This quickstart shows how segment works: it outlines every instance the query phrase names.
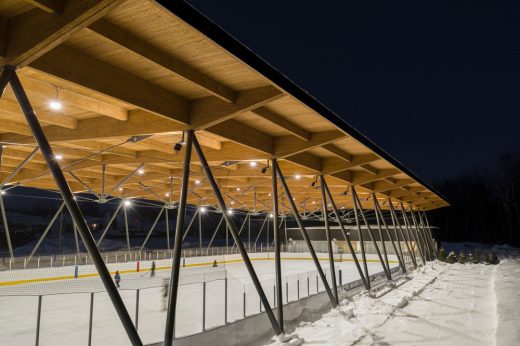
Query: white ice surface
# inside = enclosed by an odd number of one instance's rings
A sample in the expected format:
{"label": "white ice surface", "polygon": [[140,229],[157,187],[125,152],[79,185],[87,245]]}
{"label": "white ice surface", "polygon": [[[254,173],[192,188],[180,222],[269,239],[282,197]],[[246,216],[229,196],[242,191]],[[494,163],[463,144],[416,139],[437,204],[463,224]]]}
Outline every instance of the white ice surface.
{"label": "white ice surface", "polygon": [[[100,292],[103,288],[98,277],[31,283],[0,287],[0,345],[34,345],[36,325],[37,297],[28,295],[43,294],[40,345],[85,345],[88,337],[90,293],[73,293],[96,291],[94,301],[92,345],[128,345],[128,340],[114,309],[106,293]],[[206,329],[224,324],[224,280],[211,280],[228,276],[228,322],[244,317],[243,295],[246,291],[246,315],[257,314],[260,308],[259,299],[242,262],[233,262],[214,268],[207,266],[183,268],[180,273],[181,283],[178,299],[178,316],[175,335],[180,336],[202,332],[202,303],[203,281],[207,281],[206,286]],[[162,282],[170,273],[170,269],[158,270],[154,280],[145,272],[122,274],[121,295],[131,316],[135,316],[136,288],[140,288],[139,319],[139,333],[145,343],[160,342],[164,334],[165,315]],[[282,263],[284,290],[284,303],[288,300],[284,284],[288,283],[289,301],[297,300],[298,290],[301,297],[316,293],[317,278],[313,261],[299,258],[308,258],[309,254],[284,253]],[[274,270],[273,253],[250,254],[253,259],[263,258],[252,262],[271,305],[273,304],[274,282]],[[0,272],[0,282],[72,275],[75,267],[16,270]],[[359,278],[353,262],[345,261],[340,263],[336,262],[336,270],[342,269],[343,284]],[[238,255],[186,258],[187,265],[196,263],[238,259]],[[136,269],[136,263],[109,264],[110,271]],[[370,275],[379,272],[383,269],[379,262],[369,262],[368,267]],[[326,253],[318,255],[329,280],[330,274]],[[79,274],[96,273],[92,265],[79,266]],[[156,261],[158,268],[170,265],[172,260]],[[149,268],[152,262],[141,262],[141,270]],[[325,289],[318,280],[318,288],[320,292]],[[375,260],[376,255],[367,255],[368,259]],[[52,294],[58,292],[73,292],[68,294]],[[15,296],[2,296],[2,294],[10,294]],[[16,296],[23,293],[27,296]]]}
{"label": "white ice surface", "polygon": [[[450,265],[438,262],[428,264],[411,275],[413,279],[405,282],[394,289],[378,293],[375,299],[366,294],[355,295],[353,299],[343,301],[339,307],[315,319],[303,317],[298,323],[287,327],[288,331],[304,340],[304,344],[313,345],[514,345],[520,345],[520,260],[506,260],[497,266],[488,266],[480,264],[458,264]],[[281,344],[273,340],[258,344]]]}

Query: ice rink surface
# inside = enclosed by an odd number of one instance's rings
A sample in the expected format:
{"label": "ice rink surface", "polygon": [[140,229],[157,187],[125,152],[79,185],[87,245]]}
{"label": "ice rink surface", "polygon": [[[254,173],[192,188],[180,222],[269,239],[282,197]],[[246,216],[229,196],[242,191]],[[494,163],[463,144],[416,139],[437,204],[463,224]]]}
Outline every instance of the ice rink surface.
{"label": "ice rink surface", "polygon": [[[75,266],[5,271],[0,273],[0,345],[34,345],[36,334],[38,295],[42,295],[40,335],[40,345],[86,345],[88,338],[91,292],[94,292],[92,335],[92,345],[129,345],[128,339],[113,307],[92,265],[78,266],[78,278],[74,278]],[[180,273],[181,283],[179,290],[176,326],[176,336],[180,337],[201,332],[203,328],[203,301],[205,300],[205,329],[225,324],[227,310],[227,323],[260,312],[260,301],[243,262],[238,255],[187,258]],[[108,265],[110,271],[120,270],[122,279],[120,293],[130,314],[135,322],[137,288],[139,290],[138,330],[144,344],[161,341],[163,337],[166,317],[164,291],[164,286],[170,276],[171,259],[155,261],[157,268],[155,277],[150,277],[151,260],[140,262],[140,271],[136,271],[136,262],[121,263]],[[317,273],[308,253],[282,253],[283,303],[324,291],[324,287],[318,278]],[[272,253],[259,253],[249,255],[271,305],[274,306],[274,262]],[[336,279],[345,283],[359,279],[359,275],[349,255],[335,258]],[[383,268],[375,255],[368,255],[368,269],[370,274],[381,272]],[[326,254],[317,254],[329,280],[330,270]],[[392,256],[391,266],[397,266],[397,261]],[[218,263],[217,267],[212,266],[215,259]],[[205,299],[202,298],[205,285]]]}

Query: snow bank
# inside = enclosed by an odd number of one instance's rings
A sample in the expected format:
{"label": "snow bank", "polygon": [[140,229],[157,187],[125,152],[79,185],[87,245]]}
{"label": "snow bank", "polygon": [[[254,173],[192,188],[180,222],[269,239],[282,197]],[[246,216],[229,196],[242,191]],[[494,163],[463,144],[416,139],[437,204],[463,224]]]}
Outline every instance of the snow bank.
{"label": "snow bank", "polygon": [[498,319],[495,337],[497,345],[516,345],[520,344],[520,278],[520,259],[516,258],[503,261],[498,266],[494,273],[494,287],[497,305],[497,315]]}

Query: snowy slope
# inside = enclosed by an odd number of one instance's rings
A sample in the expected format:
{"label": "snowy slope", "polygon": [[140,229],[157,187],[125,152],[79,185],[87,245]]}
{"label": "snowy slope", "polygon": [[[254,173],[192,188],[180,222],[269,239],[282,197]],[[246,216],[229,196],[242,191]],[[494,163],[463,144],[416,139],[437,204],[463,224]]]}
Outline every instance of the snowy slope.
{"label": "snowy slope", "polygon": [[[430,263],[412,274],[413,279],[400,284],[397,288],[379,292],[374,298],[364,293],[343,301],[339,307],[326,313],[317,320],[307,319],[286,328],[287,332],[292,333],[303,339],[305,344],[322,345],[492,345],[520,345],[520,260],[509,259],[496,266],[488,266],[480,264],[458,264],[450,265],[438,262]],[[277,342],[264,340],[263,344],[280,344]]]}

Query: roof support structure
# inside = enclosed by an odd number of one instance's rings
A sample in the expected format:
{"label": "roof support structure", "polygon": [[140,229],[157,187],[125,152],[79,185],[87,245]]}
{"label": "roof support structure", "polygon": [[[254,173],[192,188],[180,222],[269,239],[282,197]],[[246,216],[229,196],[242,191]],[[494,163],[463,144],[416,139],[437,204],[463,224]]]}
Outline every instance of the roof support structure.
{"label": "roof support structure", "polygon": [[303,223],[293,198],[280,168],[277,161],[272,161],[272,169],[276,170],[277,176],[281,184],[290,206],[291,210],[300,230],[301,234],[305,241],[307,248],[310,253],[321,280],[323,285],[324,286],[330,301],[333,308],[337,306],[337,303],[333,294],[327,281],[323,270],[315,252],[310,239]]}
{"label": "roof support structure", "polygon": [[327,184],[325,178],[323,180],[323,184],[326,193],[331,204],[331,206],[336,217],[338,223],[340,227],[342,233],[346,241],[361,279],[366,290],[370,290],[370,284],[369,286],[368,278],[364,276],[355,251],[352,245],[351,240],[348,234],[345,229],[342,217],[341,217],[331,193]]}
{"label": "roof support structure", "polygon": [[17,100],[21,107],[28,124],[59,190],[65,202],[71,216],[78,229],[87,250],[94,263],[100,277],[121,321],[131,343],[135,346],[139,346],[143,345],[141,340],[126,308],[96,245],[96,243],[89,229],[87,224],[59,165],[55,158],[54,153],[45,135],[28,98],[19,80],[14,67],[10,66],[4,66],[0,79],[0,85],[5,86],[8,80]]}
{"label": "roof support structure", "polygon": [[379,220],[380,219],[386,231],[386,233],[391,242],[393,248],[395,253],[398,258],[398,259],[402,272],[405,273],[407,272],[405,264],[402,255],[402,251],[399,245],[399,251],[395,244],[394,239],[389,229],[385,219],[383,215],[378,201],[375,194],[372,194],[372,195],[374,206],[376,217]]}
{"label": "roof support structure", "polygon": [[[190,134],[193,141],[193,146],[201,164],[207,179],[209,182],[215,196],[219,208],[222,212],[225,220],[238,249],[263,305],[271,324],[275,335],[278,336],[283,335],[283,331],[280,327],[273,312],[250,260],[246,250],[241,240],[232,217],[229,213],[219,188],[214,178],[211,170],[200,146],[192,131],[188,133]],[[183,184],[188,183],[188,176],[185,176],[183,180]],[[165,339],[165,345],[169,345],[172,343],[167,343]]]}
{"label": "roof support structure", "polygon": [[366,226],[370,237],[375,248],[379,259],[381,263],[388,280],[391,280],[391,273],[386,266],[374,236],[370,225],[367,219],[364,211],[354,186],[351,187],[352,195],[354,202],[354,208],[356,208],[356,215],[358,210],[359,211]]}
{"label": "roof support structure", "polygon": [[[405,243],[407,250],[411,257],[414,268],[415,269],[417,268],[417,264],[415,256],[415,252],[413,252],[411,246],[408,242],[408,240],[404,235],[401,225],[398,219],[393,206],[392,201],[389,197],[387,200],[391,214],[393,226],[396,231],[396,235],[398,230],[401,236],[401,237]],[[397,243],[400,244],[400,242]]]}
{"label": "roof support structure", "polygon": [[322,200],[322,213],[325,227],[326,235],[327,249],[328,253],[330,270],[331,274],[331,279],[333,291],[335,298],[337,304],[339,304],[339,299],[337,287],[335,268],[334,261],[334,256],[332,246],[332,241],[330,228],[329,223],[329,218],[327,206],[328,205],[325,190],[324,176],[320,174],[320,188]]}

